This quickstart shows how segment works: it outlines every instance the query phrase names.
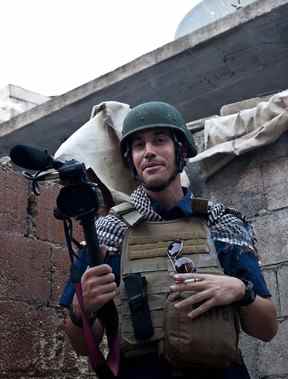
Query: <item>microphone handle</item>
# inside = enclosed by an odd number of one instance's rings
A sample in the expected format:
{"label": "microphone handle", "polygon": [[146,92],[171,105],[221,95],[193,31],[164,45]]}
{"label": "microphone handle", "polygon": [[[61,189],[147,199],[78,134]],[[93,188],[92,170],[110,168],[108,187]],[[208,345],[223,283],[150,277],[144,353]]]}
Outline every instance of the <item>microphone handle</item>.
{"label": "microphone handle", "polygon": [[91,264],[92,266],[96,266],[101,264],[105,261],[104,260],[100,251],[99,243],[96,231],[95,225],[95,221],[94,216],[86,216],[85,218],[81,220],[81,226],[82,224],[85,240],[87,244],[87,248],[90,259]]}

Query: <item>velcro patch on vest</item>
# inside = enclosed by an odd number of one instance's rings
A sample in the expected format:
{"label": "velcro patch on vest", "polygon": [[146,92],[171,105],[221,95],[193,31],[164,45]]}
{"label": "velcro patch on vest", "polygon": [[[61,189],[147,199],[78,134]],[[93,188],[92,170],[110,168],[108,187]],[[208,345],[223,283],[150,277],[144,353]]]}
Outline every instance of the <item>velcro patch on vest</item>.
{"label": "velcro patch on vest", "polygon": [[195,217],[161,222],[148,222],[142,223],[130,229],[124,243],[126,252],[125,254],[126,258],[122,260],[122,273],[137,272],[149,273],[150,272],[172,271],[173,269],[171,262],[167,256],[167,248],[172,241],[172,236],[182,241],[184,246],[180,256],[189,256],[195,267],[202,272],[214,271],[214,268],[219,268],[219,264],[214,245],[209,237],[209,230],[206,221],[202,218]]}
{"label": "velcro patch on vest", "polygon": [[[173,241],[171,240],[149,243],[130,245],[131,249],[129,252],[129,260],[133,260],[146,258],[167,257],[167,246]],[[182,240],[184,244],[183,253],[185,255],[190,255],[194,254],[205,253],[209,254],[209,248],[207,244],[206,239],[202,239],[197,239]]]}
{"label": "velcro patch on vest", "polygon": [[167,248],[172,241],[171,236],[175,236],[175,239],[180,239],[184,243],[183,255],[202,254],[209,254],[210,250],[209,246],[207,242],[208,238],[208,229],[206,223],[195,218],[194,220],[189,219],[185,219],[174,221],[168,221],[159,223],[155,222],[143,223],[132,229],[129,234],[129,246],[128,259],[131,261],[139,259],[145,259],[161,257],[167,257]]}

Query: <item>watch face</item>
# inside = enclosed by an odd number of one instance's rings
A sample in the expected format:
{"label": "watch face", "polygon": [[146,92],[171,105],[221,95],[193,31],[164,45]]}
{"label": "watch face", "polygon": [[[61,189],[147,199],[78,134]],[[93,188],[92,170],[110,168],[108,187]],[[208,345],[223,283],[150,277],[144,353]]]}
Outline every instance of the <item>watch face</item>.
{"label": "watch face", "polygon": [[245,286],[245,293],[243,297],[238,303],[241,306],[245,306],[250,304],[254,302],[256,295],[255,291],[254,290],[254,286],[252,282],[247,280],[241,280],[244,282]]}

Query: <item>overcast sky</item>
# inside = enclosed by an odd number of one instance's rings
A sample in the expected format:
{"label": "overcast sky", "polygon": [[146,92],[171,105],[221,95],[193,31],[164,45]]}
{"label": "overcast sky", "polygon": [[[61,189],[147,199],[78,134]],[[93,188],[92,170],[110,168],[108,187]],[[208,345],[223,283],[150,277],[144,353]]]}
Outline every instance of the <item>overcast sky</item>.
{"label": "overcast sky", "polygon": [[0,34],[1,38],[0,89],[9,83],[14,84],[45,95],[59,95],[113,70],[128,62],[173,40],[177,26],[193,6],[201,0],[101,0],[0,0]]}

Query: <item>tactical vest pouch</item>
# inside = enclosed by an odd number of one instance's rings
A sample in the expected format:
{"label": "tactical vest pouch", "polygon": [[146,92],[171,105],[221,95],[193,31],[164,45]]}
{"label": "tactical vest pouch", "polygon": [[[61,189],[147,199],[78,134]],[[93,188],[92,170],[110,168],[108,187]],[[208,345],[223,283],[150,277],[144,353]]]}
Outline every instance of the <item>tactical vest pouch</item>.
{"label": "tactical vest pouch", "polygon": [[193,320],[187,316],[187,311],[181,311],[176,309],[174,304],[184,298],[179,296],[176,297],[168,296],[164,310],[164,339],[162,345],[162,353],[171,365],[177,368],[210,367],[226,367],[240,363],[240,355],[238,347],[238,319],[236,310],[231,306],[215,307]]}
{"label": "tactical vest pouch", "polygon": [[145,340],[153,336],[153,328],[149,306],[147,301],[146,290],[146,279],[139,273],[134,274],[130,274],[123,278],[128,298],[128,302],[131,314],[131,316],[134,332],[135,338],[138,340]]}

